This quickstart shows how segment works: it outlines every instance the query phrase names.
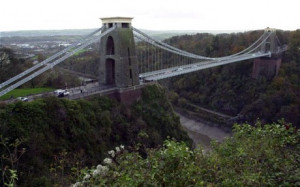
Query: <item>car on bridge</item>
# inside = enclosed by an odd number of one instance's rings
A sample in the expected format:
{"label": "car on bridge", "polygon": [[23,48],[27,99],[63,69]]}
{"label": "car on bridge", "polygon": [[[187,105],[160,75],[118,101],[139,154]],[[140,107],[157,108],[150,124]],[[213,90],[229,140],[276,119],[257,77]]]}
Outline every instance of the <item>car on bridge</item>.
{"label": "car on bridge", "polygon": [[174,71],[178,71],[176,72],[181,71],[184,70],[182,69],[184,68],[179,68]]}

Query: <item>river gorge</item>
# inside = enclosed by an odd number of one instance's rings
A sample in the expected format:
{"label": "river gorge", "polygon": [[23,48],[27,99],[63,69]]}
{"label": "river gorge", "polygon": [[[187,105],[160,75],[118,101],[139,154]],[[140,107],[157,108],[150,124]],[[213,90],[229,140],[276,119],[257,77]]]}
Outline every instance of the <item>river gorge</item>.
{"label": "river gorge", "polygon": [[227,137],[231,135],[230,129],[223,129],[215,125],[213,126],[199,121],[195,119],[192,119],[182,114],[178,113],[177,114],[180,118],[181,125],[182,125],[187,132],[190,138],[193,140],[194,146],[201,145],[202,145],[205,150],[210,149],[210,142],[211,140],[215,140],[219,142],[221,142]]}

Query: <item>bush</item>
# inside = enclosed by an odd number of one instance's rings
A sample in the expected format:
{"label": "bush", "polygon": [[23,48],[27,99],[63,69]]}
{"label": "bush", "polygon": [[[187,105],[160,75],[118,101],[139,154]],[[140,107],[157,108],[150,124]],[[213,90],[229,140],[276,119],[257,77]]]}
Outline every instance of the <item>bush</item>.
{"label": "bush", "polygon": [[226,140],[222,143],[215,142],[212,151],[205,153],[200,148],[193,151],[184,143],[177,142],[173,140],[166,140],[163,147],[159,149],[147,149],[148,158],[144,159],[136,153],[124,152],[112,159],[112,164],[108,165],[108,171],[105,175],[95,176],[81,184],[92,186],[98,185],[101,186],[300,186],[300,171],[299,167],[300,155],[300,132],[283,121],[278,122],[280,123],[262,126],[259,123],[254,127],[247,124],[237,125],[233,126],[234,135]]}
{"label": "bush", "polygon": [[[11,104],[1,106],[0,111],[0,135],[9,145],[13,144],[16,140],[22,140],[17,150],[21,150],[26,149],[26,151],[18,161],[18,167],[12,167],[9,160],[0,159],[4,162],[0,171],[2,175],[4,168],[11,169],[17,172],[19,180],[17,182],[19,186],[31,186],[39,184],[43,184],[47,185],[50,180],[51,186],[56,184],[62,186],[69,183],[78,177],[77,171],[86,166],[94,165],[104,158],[107,151],[112,147],[121,143],[125,145],[133,148],[138,146],[142,149],[149,147],[153,148],[159,146],[167,136],[173,137],[177,140],[191,142],[186,133],[182,129],[178,117],[174,114],[165,94],[164,90],[156,86],[143,89],[143,98],[130,108],[123,106],[119,103],[106,97],[96,97],[89,100],[81,100],[75,101],[51,97],[30,102],[18,102]],[[5,149],[1,147],[0,153],[3,154]],[[13,152],[14,148],[12,146],[9,151]]]}

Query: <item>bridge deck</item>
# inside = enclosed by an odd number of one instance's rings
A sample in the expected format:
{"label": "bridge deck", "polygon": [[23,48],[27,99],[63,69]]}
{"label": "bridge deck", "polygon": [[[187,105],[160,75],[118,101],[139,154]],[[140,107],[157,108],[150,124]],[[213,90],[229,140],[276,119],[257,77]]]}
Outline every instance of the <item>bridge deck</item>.
{"label": "bridge deck", "polygon": [[265,53],[254,53],[238,56],[234,58],[225,59],[221,59],[213,61],[208,61],[190,64],[187,65],[174,67],[156,71],[140,74],[140,77],[146,81],[154,81],[163,79],[180,75],[189,73],[200,70],[214,67],[231,63],[247,60],[262,57],[270,56],[269,52]]}

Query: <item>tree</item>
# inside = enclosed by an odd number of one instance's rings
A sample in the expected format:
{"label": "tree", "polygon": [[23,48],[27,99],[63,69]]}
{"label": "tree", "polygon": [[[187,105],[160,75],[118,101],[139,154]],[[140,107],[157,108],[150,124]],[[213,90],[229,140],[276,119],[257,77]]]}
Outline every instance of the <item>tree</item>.
{"label": "tree", "polygon": [[294,61],[299,63],[300,61],[300,46],[299,48],[300,44],[300,29],[299,29],[295,31],[293,31],[290,35],[290,39],[288,47],[289,47],[288,54],[290,59]]}
{"label": "tree", "polygon": [[102,167],[106,167],[105,173],[95,175],[97,169],[92,169],[82,181],[76,183],[76,185],[91,186],[283,186],[296,186],[300,185],[300,172],[299,168],[300,154],[300,132],[294,128],[291,124],[287,124],[283,119],[276,124],[262,125],[258,122],[255,127],[248,124],[235,125],[233,129],[234,135],[227,139],[222,143],[213,142],[213,146],[211,151],[205,153],[201,148],[195,150],[191,150],[183,143],[177,142],[173,140],[166,140],[163,147],[159,149],[148,149],[147,152],[148,157],[144,159],[138,153],[125,151],[113,157],[110,163],[105,165],[105,159]]}
{"label": "tree", "polygon": [[1,164],[0,168],[1,176],[1,180],[0,185],[12,187],[16,185],[16,181],[18,180],[18,176],[17,174],[19,162],[20,158],[22,157],[26,150],[25,148],[20,148],[25,140],[15,139],[12,143],[11,141],[10,143],[8,138],[4,138],[1,134],[0,137],[0,156]]}

